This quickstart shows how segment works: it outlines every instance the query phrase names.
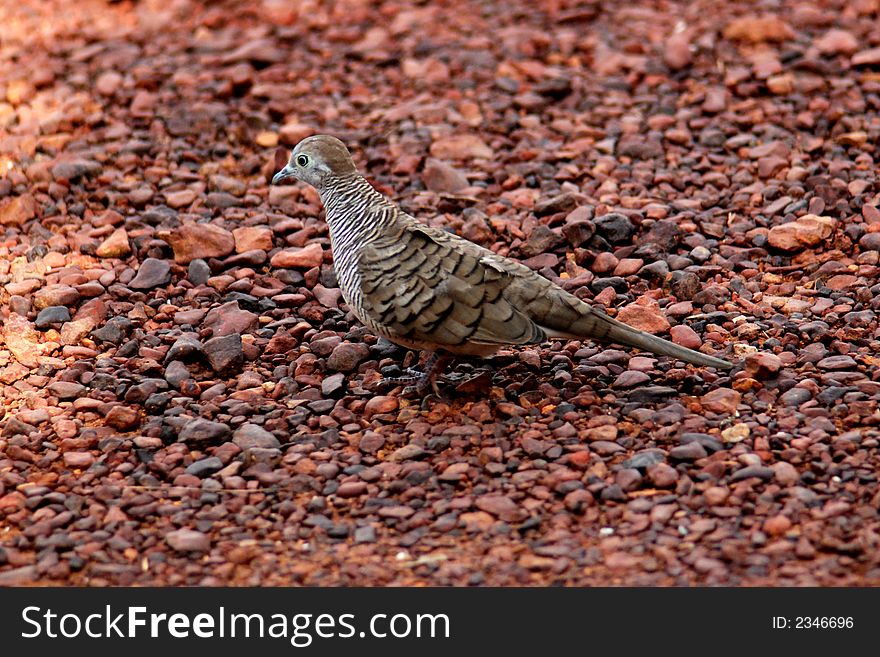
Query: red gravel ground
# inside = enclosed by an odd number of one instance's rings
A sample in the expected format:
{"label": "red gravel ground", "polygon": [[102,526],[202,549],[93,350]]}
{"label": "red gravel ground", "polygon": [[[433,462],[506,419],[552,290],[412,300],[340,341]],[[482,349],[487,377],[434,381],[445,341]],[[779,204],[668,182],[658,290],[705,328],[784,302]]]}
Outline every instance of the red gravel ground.
{"label": "red gravel ground", "polygon": [[[0,584],[151,585],[546,585],[880,585],[878,502],[880,190],[873,160],[880,131],[880,5],[879,1],[597,2],[514,0],[495,2],[125,0],[22,0],[0,3],[0,283],[2,291],[0,486]],[[341,136],[373,182],[411,212],[526,263],[628,322],[738,362],[732,375],[575,341],[503,353],[491,363],[460,361],[447,378],[446,399],[421,405],[373,385],[415,357],[368,334],[341,305],[319,199],[304,185],[267,186],[293,144],[315,131]]]}

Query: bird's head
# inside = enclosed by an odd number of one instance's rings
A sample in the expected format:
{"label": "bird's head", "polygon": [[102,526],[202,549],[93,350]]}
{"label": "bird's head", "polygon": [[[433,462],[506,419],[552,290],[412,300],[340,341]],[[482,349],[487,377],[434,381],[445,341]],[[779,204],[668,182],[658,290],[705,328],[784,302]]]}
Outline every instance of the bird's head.
{"label": "bird's head", "polygon": [[273,177],[272,184],[276,184],[285,179],[293,177],[311,185],[320,191],[332,181],[356,175],[357,170],[348,150],[342,141],[329,135],[314,135],[300,141],[292,152],[287,165]]}

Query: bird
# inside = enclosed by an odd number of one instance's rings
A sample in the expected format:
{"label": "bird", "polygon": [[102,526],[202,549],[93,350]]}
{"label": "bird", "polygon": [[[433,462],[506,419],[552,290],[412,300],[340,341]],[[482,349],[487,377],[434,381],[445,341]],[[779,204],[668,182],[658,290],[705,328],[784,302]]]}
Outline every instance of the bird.
{"label": "bird", "polygon": [[374,188],[359,172],[346,145],[334,136],[320,134],[307,137],[294,146],[287,164],[272,177],[272,185],[293,178],[315,187],[323,204],[340,292],[351,311],[370,331],[408,349],[426,351],[429,355],[421,371],[408,368],[406,376],[382,380],[387,383],[409,384],[403,392],[426,393],[430,385],[439,395],[436,380],[446,362],[457,356],[490,357],[503,347],[540,344],[552,340],[589,340],[617,344],[679,359],[691,364],[725,370],[734,366],[728,361],[689,349],[617,321],[523,264],[452,233],[422,223]]}

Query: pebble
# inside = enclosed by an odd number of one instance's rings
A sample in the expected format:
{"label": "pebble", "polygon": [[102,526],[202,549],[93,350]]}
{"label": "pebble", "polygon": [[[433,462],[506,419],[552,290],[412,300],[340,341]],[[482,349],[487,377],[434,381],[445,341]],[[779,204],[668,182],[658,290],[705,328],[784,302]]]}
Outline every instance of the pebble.
{"label": "pebble", "polygon": [[180,552],[205,552],[210,551],[211,541],[209,536],[201,532],[188,529],[180,529],[169,532],[165,535],[165,540],[171,548]]}
{"label": "pebble", "polygon": [[167,261],[154,258],[148,258],[143,261],[138,269],[136,276],[129,282],[128,286],[133,289],[140,290],[150,289],[167,284],[171,279],[171,272],[170,265]]}

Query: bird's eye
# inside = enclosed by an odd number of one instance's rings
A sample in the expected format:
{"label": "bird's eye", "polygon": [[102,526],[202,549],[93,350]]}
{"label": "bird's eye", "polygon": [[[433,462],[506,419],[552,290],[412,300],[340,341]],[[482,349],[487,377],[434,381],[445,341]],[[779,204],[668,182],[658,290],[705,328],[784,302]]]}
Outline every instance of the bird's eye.
{"label": "bird's eye", "polygon": [[309,158],[306,154],[301,154],[296,157],[296,164],[301,167],[306,167],[309,162]]}

